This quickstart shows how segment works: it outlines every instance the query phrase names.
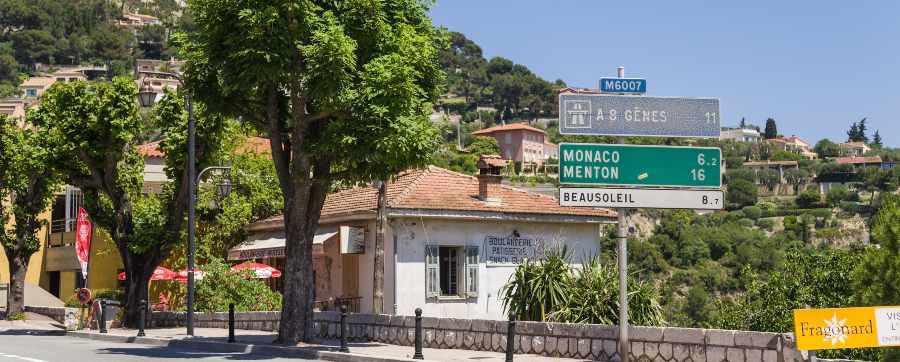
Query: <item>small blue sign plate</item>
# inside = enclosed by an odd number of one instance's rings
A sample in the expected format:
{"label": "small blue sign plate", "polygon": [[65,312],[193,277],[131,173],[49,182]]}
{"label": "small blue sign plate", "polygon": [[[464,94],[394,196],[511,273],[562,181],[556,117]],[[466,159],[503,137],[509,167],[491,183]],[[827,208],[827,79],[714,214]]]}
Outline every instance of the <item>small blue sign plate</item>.
{"label": "small blue sign plate", "polygon": [[603,93],[619,93],[640,94],[644,94],[646,91],[646,79],[626,78],[600,78],[600,91]]}

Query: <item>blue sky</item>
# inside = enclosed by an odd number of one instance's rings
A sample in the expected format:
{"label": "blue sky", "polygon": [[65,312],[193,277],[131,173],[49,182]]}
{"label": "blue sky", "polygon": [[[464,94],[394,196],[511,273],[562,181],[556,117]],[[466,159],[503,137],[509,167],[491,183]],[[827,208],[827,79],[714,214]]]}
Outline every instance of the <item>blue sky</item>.
{"label": "blue sky", "polygon": [[689,0],[667,1],[539,0],[438,0],[431,12],[434,23],[463,33],[482,47],[487,57],[502,56],[524,65],[547,80],[562,79],[570,85],[596,88],[599,76],[615,76],[616,66],[626,66],[626,77],[648,78],[648,94],[664,96],[709,96],[719,98],[725,126],[737,124],[743,116],[751,123],[762,125],[767,117],[775,117],[781,134],[795,134],[812,143],[822,138],[843,141],[850,123],[865,117],[871,133],[878,128],[885,143],[893,147],[900,145],[900,1],[709,1]]}

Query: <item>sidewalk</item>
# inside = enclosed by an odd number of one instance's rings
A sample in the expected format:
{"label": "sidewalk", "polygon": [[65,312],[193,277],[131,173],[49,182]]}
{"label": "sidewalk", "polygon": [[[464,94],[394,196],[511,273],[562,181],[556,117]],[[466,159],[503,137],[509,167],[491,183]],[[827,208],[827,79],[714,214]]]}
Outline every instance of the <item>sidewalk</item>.
{"label": "sidewalk", "polygon": [[56,321],[44,316],[32,313],[26,313],[26,320],[9,321],[4,319],[0,319],[0,335],[65,335],[65,329]]}
{"label": "sidewalk", "polygon": [[[177,347],[198,350],[222,352],[259,354],[280,357],[316,358],[333,361],[422,361],[411,359],[414,349],[410,346],[401,346],[376,343],[349,343],[350,354],[337,352],[339,343],[335,340],[326,340],[314,345],[301,344],[296,347],[284,347],[272,344],[276,335],[270,332],[243,330],[235,330],[237,343],[227,343],[227,330],[215,328],[196,328],[194,337],[186,336],[184,328],[167,328],[145,330],[146,337],[136,338],[137,330],[123,329],[110,329],[108,334],[100,334],[96,330],[68,332],[69,336],[124,343],[134,343]],[[424,348],[423,353],[426,361],[461,362],[481,361],[486,362],[502,362],[505,358],[505,354],[494,352]],[[573,362],[582,360],[558,358],[519,354],[515,356],[515,361],[530,362]]]}

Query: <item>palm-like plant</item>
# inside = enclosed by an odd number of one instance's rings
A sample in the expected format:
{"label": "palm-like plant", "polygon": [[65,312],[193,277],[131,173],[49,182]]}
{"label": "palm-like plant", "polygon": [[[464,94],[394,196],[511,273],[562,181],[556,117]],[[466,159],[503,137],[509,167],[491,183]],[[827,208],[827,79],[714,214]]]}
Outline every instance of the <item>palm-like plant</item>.
{"label": "palm-like plant", "polygon": [[543,321],[547,319],[548,314],[556,310],[568,302],[569,294],[567,290],[571,285],[571,272],[569,266],[569,252],[566,246],[550,249],[544,259],[537,262],[526,260],[518,266],[507,284],[501,289],[500,294],[503,299],[504,311],[508,313],[515,313],[519,320]]}
{"label": "palm-like plant", "polygon": [[[544,259],[537,262],[527,261],[519,265],[511,277],[509,282],[501,291],[505,311],[515,313],[520,320],[544,321],[548,320],[567,323],[617,324],[619,320],[618,287],[618,275],[614,266],[603,264],[595,257],[586,259],[581,268],[572,270],[568,262],[569,257],[567,247],[552,249]],[[651,285],[642,281],[637,281],[634,275],[629,275],[629,319],[634,325],[655,326],[665,325],[660,304],[658,291]]]}

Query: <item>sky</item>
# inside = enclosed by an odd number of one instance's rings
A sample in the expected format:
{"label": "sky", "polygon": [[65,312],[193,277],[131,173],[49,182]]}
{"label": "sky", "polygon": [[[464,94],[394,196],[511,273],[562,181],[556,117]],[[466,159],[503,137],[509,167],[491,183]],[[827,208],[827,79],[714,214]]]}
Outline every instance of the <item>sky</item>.
{"label": "sky", "polygon": [[464,34],[481,46],[487,58],[501,56],[528,67],[538,75],[550,81],[561,79],[571,86],[597,88],[599,77],[615,77],[617,66],[625,66],[626,77],[647,78],[647,95],[719,98],[723,125],[737,125],[742,117],[762,127],[768,117],[776,118],[779,134],[797,135],[811,143],[824,138],[844,142],[849,124],[866,117],[870,135],[878,129],[885,145],[900,148],[900,1],[816,1],[798,0],[710,1],[688,0],[671,1],[541,0],[438,0],[431,10],[433,23]]}

